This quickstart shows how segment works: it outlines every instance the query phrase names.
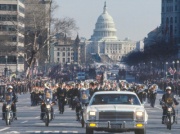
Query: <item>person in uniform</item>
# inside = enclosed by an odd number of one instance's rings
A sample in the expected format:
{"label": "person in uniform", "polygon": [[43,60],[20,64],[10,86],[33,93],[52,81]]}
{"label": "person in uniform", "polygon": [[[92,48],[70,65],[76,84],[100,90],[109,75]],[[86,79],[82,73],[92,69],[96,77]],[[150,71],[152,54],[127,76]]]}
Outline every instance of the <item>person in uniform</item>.
{"label": "person in uniform", "polygon": [[63,114],[64,112],[65,99],[66,95],[66,89],[64,88],[62,88],[62,84],[60,82],[58,85],[57,91],[57,95],[58,103],[60,114]]}
{"label": "person in uniform", "polygon": [[45,83],[44,95],[43,99],[43,103],[41,105],[41,115],[40,119],[43,120],[45,113],[46,107],[46,103],[45,105],[46,100],[44,99],[49,99],[49,103],[51,104],[51,114],[53,120],[53,115],[54,111],[52,106],[53,102],[54,104],[56,103],[52,101],[53,96],[51,95],[53,94],[51,89],[50,86],[51,86],[50,83]]}
{"label": "person in uniform", "polygon": [[16,111],[16,103],[18,98],[14,91],[13,92],[13,88],[10,84],[7,88],[7,92],[5,94],[5,99],[6,103],[3,104],[2,109],[3,117],[2,115],[2,120],[4,120],[5,119],[6,105],[8,102],[11,102],[11,109],[13,113],[13,118],[17,120]]}
{"label": "person in uniform", "polygon": [[[167,86],[166,88],[166,92],[164,95],[163,93],[162,100],[164,103],[171,103],[171,105],[178,105],[179,103],[174,96],[171,91],[173,89],[169,86]],[[163,111],[162,120],[162,124],[164,124],[164,115],[168,114],[167,113],[167,107],[163,105],[162,106]],[[175,111],[173,107],[174,117],[175,120]]]}
{"label": "person in uniform", "polygon": [[158,86],[155,84],[153,84],[150,88],[149,92],[149,96],[151,107],[155,108],[154,107],[156,99]]}

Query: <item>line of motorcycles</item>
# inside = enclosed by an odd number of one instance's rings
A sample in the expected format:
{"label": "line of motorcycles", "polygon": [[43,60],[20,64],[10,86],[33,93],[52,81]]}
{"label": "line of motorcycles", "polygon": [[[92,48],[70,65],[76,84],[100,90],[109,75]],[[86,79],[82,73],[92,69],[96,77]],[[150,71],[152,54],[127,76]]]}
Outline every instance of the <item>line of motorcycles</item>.
{"label": "line of motorcycles", "polygon": [[[49,98],[45,98],[45,100],[43,102],[45,106],[45,110],[43,111],[46,111],[42,114],[44,114],[44,116],[42,120],[45,124],[45,126],[49,126],[49,124],[54,118],[55,120],[55,115],[52,109],[52,107],[54,104],[55,103],[50,101],[52,100]],[[4,117],[6,118],[4,118],[6,125],[11,125],[11,124],[15,119],[13,116],[13,112],[11,107],[13,103],[11,98],[10,96],[6,96],[6,99],[2,101],[5,101],[3,102],[5,106],[5,112],[2,114],[6,115]]]}

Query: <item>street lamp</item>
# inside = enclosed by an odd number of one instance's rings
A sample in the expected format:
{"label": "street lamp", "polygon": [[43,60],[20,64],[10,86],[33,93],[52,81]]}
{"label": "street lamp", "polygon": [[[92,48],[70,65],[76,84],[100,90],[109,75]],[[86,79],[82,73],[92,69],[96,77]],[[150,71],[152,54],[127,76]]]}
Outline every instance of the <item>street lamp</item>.
{"label": "street lamp", "polygon": [[177,60],[176,64],[177,62],[177,79],[179,79],[179,60]]}
{"label": "street lamp", "polygon": [[150,62],[151,64],[151,73],[152,71],[152,61]]}
{"label": "street lamp", "polygon": [[47,72],[47,64],[48,62],[46,58],[45,63],[45,75],[47,74],[46,70]]}
{"label": "street lamp", "polygon": [[5,77],[7,77],[7,60],[8,56],[6,54],[5,59],[6,59],[5,70]]}
{"label": "street lamp", "polygon": [[18,55],[16,58],[16,79],[18,75]]}
{"label": "street lamp", "polygon": [[[174,67],[175,61],[172,62],[173,66],[173,69],[174,71]],[[176,72],[173,72],[173,80],[174,78],[174,73]]]}
{"label": "street lamp", "polygon": [[144,70],[145,68],[145,63],[143,63],[144,65]]}
{"label": "street lamp", "polygon": [[167,77],[167,70],[168,62],[166,62],[166,79]]}

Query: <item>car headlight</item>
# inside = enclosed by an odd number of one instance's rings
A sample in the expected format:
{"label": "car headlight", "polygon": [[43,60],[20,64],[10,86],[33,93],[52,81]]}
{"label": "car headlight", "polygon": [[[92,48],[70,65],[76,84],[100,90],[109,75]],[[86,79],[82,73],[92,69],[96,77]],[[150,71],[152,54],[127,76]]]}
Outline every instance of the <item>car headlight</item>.
{"label": "car headlight", "polygon": [[96,120],[96,112],[94,111],[90,111],[89,114],[89,120]]}
{"label": "car headlight", "polygon": [[145,114],[141,111],[137,111],[136,114],[136,120],[138,120],[142,121],[144,118],[143,114],[144,115]]}
{"label": "car headlight", "polygon": [[94,111],[90,111],[89,114],[91,116],[95,116],[96,114],[96,112]]}
{"label": "car headlight", "polygon": [[142,116],[143,114],[143,112],[142,111],[138,111],[137,113],[136,111],[136,116]]}

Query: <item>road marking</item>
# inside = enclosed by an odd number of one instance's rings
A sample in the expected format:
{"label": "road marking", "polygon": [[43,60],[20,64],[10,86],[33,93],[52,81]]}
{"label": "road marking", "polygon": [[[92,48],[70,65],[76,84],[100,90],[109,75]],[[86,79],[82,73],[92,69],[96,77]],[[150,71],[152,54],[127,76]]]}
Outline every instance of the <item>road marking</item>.
{"label": "road marking", "polygon": [[41,133],[41,131],[36,131],[33,133]]}
{"label": "road marking", "polygon": [[1,132],[10,128],[11,127],[5,127],[7,128],[0,129],[0,133]]}
{"label": "road marking", "polygon": [[60,133],[60,131],[54,131],[54,133]]}
{"label": "road marking", "polygon": [[71,131],[74,133],[78,133],[78,131]]}
{"label": "road marking", "polygon": [[51,133],[53,131],[45,131],[42,133]]}
{"label": "road marking", "polygon": [[26,133],[78,133],[78,131],[26,131]]}
{"label": "road marking", "polygon": [[34,118],[39,118],[39,116],[38,116]]}
{"label": "road marking", "polygon": [[41,133],[41,131],[26,131],[26,133]]}
{"label": "road marking", "polygon": [[24,122],[20,122],[23,123],[29,122],[27,121],[22,121]]}
{"label": "road marking", "polygon": [[17,131],[12,131],[7,133],[12,133],[19,134],[19,132]]}
{"label": "road marking", "polygon": [[162,108],[155,106],[155,108],[162,110]]}

